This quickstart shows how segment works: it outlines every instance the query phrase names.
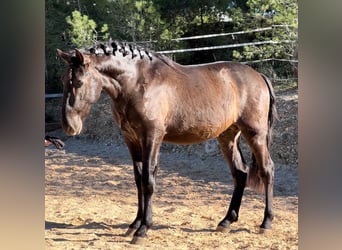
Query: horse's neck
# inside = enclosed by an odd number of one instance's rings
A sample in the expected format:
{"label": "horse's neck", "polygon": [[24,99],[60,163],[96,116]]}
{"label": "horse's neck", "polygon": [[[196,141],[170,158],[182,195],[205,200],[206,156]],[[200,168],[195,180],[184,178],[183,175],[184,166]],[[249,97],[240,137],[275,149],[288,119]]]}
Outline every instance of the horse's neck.
{"label": "horse's neck", "polygon": [[100,73],[100,77],[99,81],[101,82],[104,90],[111,98],[115,103],[118,97],[123,95],[127,95],[134,88],[133,84],[134,85],[136,81],[135,77],[136,71],[133,64],[129,65],[124,63],[125,62],[120,63],[114,60],[106,60],[95,66]]}
{"label": "horse's neck", "polygon": [[119,82],[118,82],[114,79],[111,78],[107,76],[103,76],[102,81],[101,79],[103,89],[104,89],[107,94],[114,100],[116,99],[121,92],[122,90],[122,88]]}
{"label": "horse's neck", "polygon": [[114,56],[113,55],[109,56],[97,57],[95,62],[95,66],[98,71],[102,73],[115,79],[121,74],[126,72],[128,68],[124,67],[128,64],[127,63],[125,58],[121,58],[118,56]]}
{"label": "horse's neck", "polygon": [[[156,56],[151,60],[148,58],[130,58],[130,54],[123,58],[120,54],[115,56],[111,56],[105,57],[98,61],[96,67],[104,78],[107,84],[103,86],[107,93],[114,99],[119,95],[130,96],[135,94],[131,92],[137,91],[137,85],[141,84],[145,84],[153,81],[157,71],[157,75],[163,74],[166,72],[172,71],[184,74],[182,67],[176,63],[163,56]],[[108,84],[109,81],[112,84]]]}

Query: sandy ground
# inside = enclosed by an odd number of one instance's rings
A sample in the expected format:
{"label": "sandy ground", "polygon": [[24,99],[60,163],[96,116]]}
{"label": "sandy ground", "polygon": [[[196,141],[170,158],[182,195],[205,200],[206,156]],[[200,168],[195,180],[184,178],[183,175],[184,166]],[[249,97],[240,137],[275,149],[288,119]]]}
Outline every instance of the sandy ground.
{"label": "sandy ground", "polygon": [[148,239],[143,247],[130,244],[131,238],[122,236],[135,217],[137,206],[136,190],[133,175],[133,170],[126,146],[109,143],[101,143],[79,138],[70,138],[65,141],[66,145],[63,150],[58,150],[50,146],[45,149],[46,174],[45,187],[45,229],[46,249],[298,249],[298,188],[297,167],[277,164],[275,176],[274,202],[275,217],[272,231],[260,235],[259,229],[263,216],[264,196],[247,189],[243,198],[239,221],[233,224],[228,232],[224,233],[215,232],[216,226],[226,213],[232,192],[232,181],[228,167],[221,156],[213,156],[203,159],[186,153],[161,151],[161,168],[158,173],[157,188],[154,198],[153,213],[154,225],[148,233]]}

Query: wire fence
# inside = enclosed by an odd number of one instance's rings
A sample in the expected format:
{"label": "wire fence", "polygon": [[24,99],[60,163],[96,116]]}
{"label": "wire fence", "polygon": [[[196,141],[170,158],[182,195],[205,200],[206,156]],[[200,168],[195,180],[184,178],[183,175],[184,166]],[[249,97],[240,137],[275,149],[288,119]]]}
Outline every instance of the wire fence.
{"label": "wire fence", "polygon": [[[271,39],[264,41],[257,41],[240,43],[226,44],[221,45],[190,48],[177,49],[165,50],[157,51],[157,53],[164,54],[169,54],[173,57],[174,54],[180,53],[184,53],[200,51],[204,51],[224,49],[233,49],[237,48],[250,46],[271,45],[276,46],[279,44],[295,44],[298,42],[295,40],[289,40],[275,41]],[[292,70],[294,77],[290,76],[283,78],[270,77],[273,81],[277,83],[292,82],[298,82],[297,72],[298,70],[298,61],[295,55],[293,57],[289,56],[289,59],[283,58],[276,58],[274,57],[255,60],[245,61],[239,62],[243,64],[253,65],[262,70],[268,68],[268,72],[276,63],[286,63],[283,65],[289,65]],[[282,24],[284,25],[272,25],[268,27],[259,28],[255,29],[232,32],[225,33],[209,34],[186,37],[178,38],[171,40],[177,42],[182,41],[204,39],[208,39],[217,37],[228,36],[232,36],[233,40],[235,40],[235,36],[252,33],[256,33],[260,32],[271,31],[275,29],[282,29],[297,28],[291,25]],[[274,71],[269,74],[273,75]],[[147,43],[147,41],[141,43]]]}
{"label": "wire fence", "polygon": [[272,44],[274,45],[284,43],[295,43],[295,41],[288,40],[278,41],[268,40],[270,41],[261,41],[244,43],[234,44],[223,45],[213,46],[200,47],[196,48],[183,49],[169,50],[162,51],[158,51],[155,53],[167,54],[180,53],[196,51],[211,50],[222,49],[233,48],[249,46],[254,46],[268,44]]}

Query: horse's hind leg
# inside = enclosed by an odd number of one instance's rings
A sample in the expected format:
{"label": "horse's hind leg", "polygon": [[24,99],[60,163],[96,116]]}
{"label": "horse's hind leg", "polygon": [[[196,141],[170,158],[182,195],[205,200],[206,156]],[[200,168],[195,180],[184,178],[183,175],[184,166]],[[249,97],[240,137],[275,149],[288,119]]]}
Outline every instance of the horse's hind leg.
{"label": "horse's hind leg", "polygon": [[274,164],[270,156],[268,146],[267,135],[268,131],[260,130],[246,131],[242,131],[244,137],[251,148],[254,156],[252,165],[249,173],[248,180],[248,185],[252,188],[258,191],[259,187],[264,187],[265,193],[265,203],[264,218],[262,223],[260,227],[263,229],[271,229],[272,220],[274,216],[272,206],[273,195],[274,173]]}
{"label": "horse's hind leg", "polygon": [[224,219],[218,224],[217,231],[223,231],[227,230],[230,224],[237,221],[242,198],[244,190],[246,185],[247,175],[247,167],[244,160],[239,147],[238,142],[241,132],[237,127],[233,126],[224,132],[218,137],[218,141],[222,152],[229,165],[230,169],[234,182],[234,189],[231,201],[229,207],[228,211]]}

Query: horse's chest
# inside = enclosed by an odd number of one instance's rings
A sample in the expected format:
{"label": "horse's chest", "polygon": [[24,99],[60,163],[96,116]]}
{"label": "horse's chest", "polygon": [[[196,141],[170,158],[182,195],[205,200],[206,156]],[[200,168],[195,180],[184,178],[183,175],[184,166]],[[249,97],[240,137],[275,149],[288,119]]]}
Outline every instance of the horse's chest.
{"label": "horse's chest", "polygon": [[116,106],[117,107],[113,107],[113,111],[116,122],[118,126],[122,132],[125,137],[130,140],[138,140],[140,134],[142,130],[142,122],[140,121],[139,114],[132,109],[131,108]]}

